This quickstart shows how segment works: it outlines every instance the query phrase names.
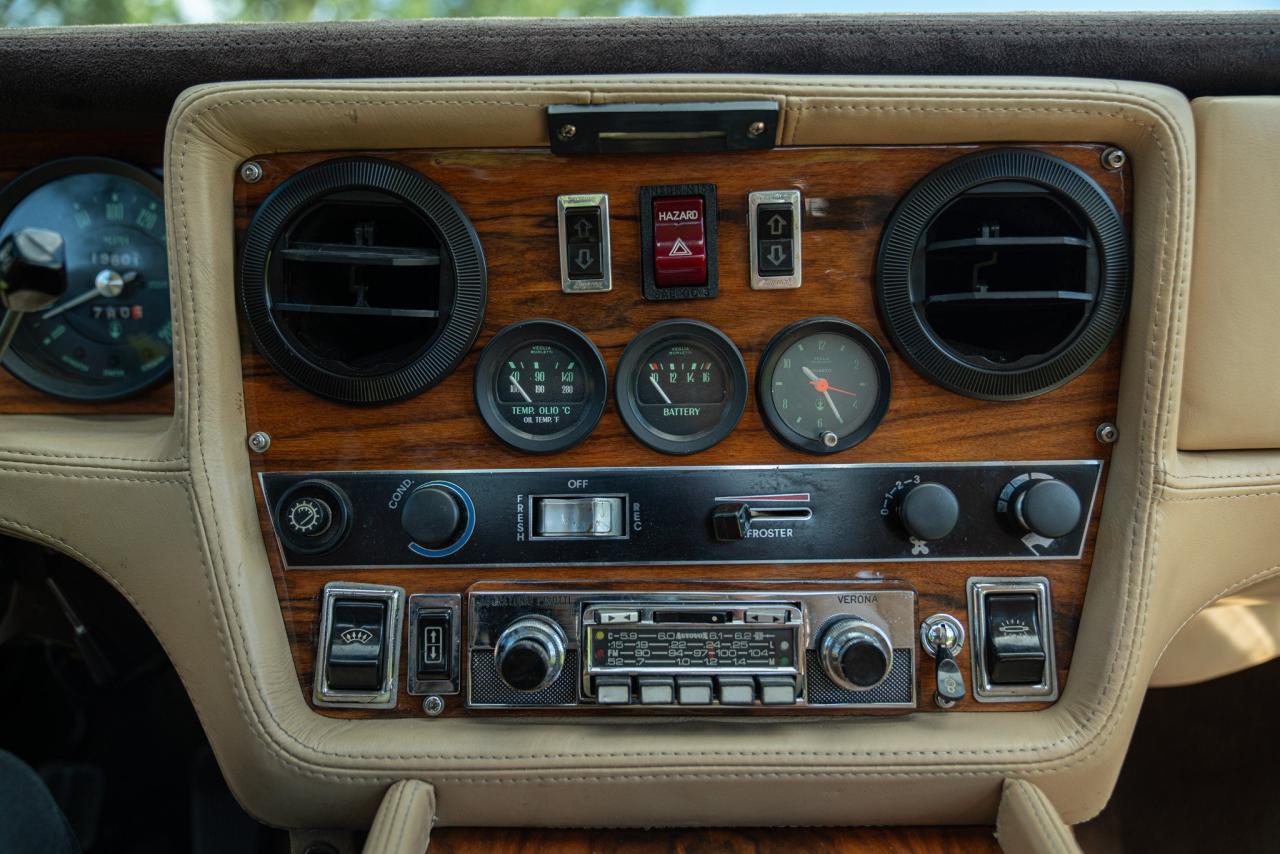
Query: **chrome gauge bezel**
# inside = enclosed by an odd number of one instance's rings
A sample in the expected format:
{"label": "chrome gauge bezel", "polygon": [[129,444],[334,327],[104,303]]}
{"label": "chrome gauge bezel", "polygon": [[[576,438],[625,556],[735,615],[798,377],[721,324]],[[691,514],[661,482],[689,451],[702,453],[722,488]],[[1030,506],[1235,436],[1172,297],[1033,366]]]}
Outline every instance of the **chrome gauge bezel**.
{"label": "chrome gauge bezel", "polygon": [[[164,198],[163,182],[156,174],[129,163],[111,158],[91,156],[76,156],[45,162],[22,173],[0,189],[0,225],[4,224],[23,201],[50,183],[76,175],[106,175],[125,179],[134,183],[153,195],[162,203]],[[76,381],[73,375],[63,376],[52,373],[25,355],[15,341],[3,358],[3,366],[25,383],[51,396],[71,401],[91,403],[108,402],[135,396],[171,378],[173,370],[173,348],[164,363],[145,376],[127,377],[126,381],[89,384]]]}
{"label": "chrome gauge bezel", "polygon": [[[737,347],[725,333],[705,322],[689,319],[672,319],[655,323],[638,334],[626,347],[619,362],[615,380],[617,402],[621,419],[636,439],[652,449],[671,455],[688,455],[709,449],[727,437],[736,427],[745,409],[749,383],[743,358]],[[646,357],[658,348],[680,342],[688,342],[714,353],[720,360],[725,374],[726,394],[721,416],[714,426],[699,433],[683,436],[665,432],[649,422],[642,413],[636,393],[636,376]]]}
{"label": "chrome gauge bezel", "polygon": [[[796,322],[780,330],[767,345],[757,370],[756,381],[757,405],[767,428],[782,443],[814,455],[827,455],[847,450],[866,440],[880,424],[887,412],[891,397],[891,371],[884,349],[865,329],[849,321],[836,317],[815,317]],[[792,345],[804,338],[821,333],[840,335],[851,339],[865,350],[873,361],[879,386],[876,400],[867,419],[854,431],[838,439],[834,445],[826,445],[820,439],[802,435],[788,424],[775,405],[771,391],[774,372],[781,357]]]}
{"label": "chrome gauge bezel", "polygon": [[[507,445],[526,453],[543,454],[564,451],[585,439],[599,422],[607,400],[608,373],[602,356],[591,340],[575,327],[557,320],[540,318],[517,322],[502,329],[491,338],[482,351],[474,373],[474,395],[482,419],[495,436]],[[585,395],[582,414],[572,425],[558,432],[542,435],[523,431],[510,424],[500,413],[495,384],[499,368],[513,351],[536,343],[549,343],[570,353],[582,364]]]}

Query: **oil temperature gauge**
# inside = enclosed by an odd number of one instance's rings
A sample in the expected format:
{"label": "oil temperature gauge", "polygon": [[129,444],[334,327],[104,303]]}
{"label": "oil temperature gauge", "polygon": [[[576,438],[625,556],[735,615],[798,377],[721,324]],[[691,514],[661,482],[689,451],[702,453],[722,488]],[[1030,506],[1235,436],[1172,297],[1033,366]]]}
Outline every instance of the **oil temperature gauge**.
{"label": "oil temperature gauge", "polygon": [[475,371],[475,398],[485,424],[506,444],[529,453],[549,453],[567,449],[588,436],[600,419],[607,396],[607,372],[599,351],[585,335],[567,324],[547,318],[518,322],[499,331],[485,346]]}

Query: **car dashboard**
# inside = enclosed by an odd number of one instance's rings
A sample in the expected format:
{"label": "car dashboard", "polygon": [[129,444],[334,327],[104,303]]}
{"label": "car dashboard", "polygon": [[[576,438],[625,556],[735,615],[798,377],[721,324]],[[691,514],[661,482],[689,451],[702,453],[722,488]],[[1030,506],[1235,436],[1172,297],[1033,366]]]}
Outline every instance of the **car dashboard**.
{"label": "car dashboard", "polygon": [[[436,822],[528,826],[983,824],[1026,797],[1075,824],[1104,806],[1147,685],[1200,680],[1240,665],[1179,646],[1179,632],[1223,597],[1275,574],[1267,523],[1274,497],[1267,392],[1246,322],[1227,368],[1218,336],[1237,321],[1205,306],[1210,286],[1266,316],[1255,291],[1267,250],[1227,235],[1202,252],[1200,239],[1267,216],[1249,205],[1276,176],[1232,179],[1260,142],[1232,128],[1276,126],[1275,98],[1198,98],[1151,83],[1060,77],[871,76],[703,73],[208,82],[180,94],[164,133],[104,133],[89,152],[80,133],[0,134],[0,238],[51,228],[65,240],[66,295],[22,322],[0,373],[0,529],[69,553],[109,580],[147,620],[182,677],[233,791],[254,815],[286,827],[367,827],[387,787],[409,779],[429,783]],[[1229,200],[1204,184],[1209,169],[1236,181]],[[1259,402],[1251,412],[1229,411],[1241,388]]]}

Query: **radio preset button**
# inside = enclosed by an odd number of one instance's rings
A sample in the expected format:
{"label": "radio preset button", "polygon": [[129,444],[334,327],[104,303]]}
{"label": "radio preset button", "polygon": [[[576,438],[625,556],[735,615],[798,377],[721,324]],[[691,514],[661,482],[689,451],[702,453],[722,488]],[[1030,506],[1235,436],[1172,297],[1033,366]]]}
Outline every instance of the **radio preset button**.
{"label": "radio preset button", "polygon": [[597,677],[595,682],[597,702],[603,705],[625,705],[631,703],[631,679],[626,676],[603,676]]}
{"label": "radio preset button", "polygon": [[653,676],[641,676],[638,681],[640,703],[644,705],[671,705],[675,703],[675,679],[671,677]]}
{"label": "radio preset button", "polygon": [[761,703],[765,705],[793,705],[796,701],[797,696],[796,681],[794,677],[785,675],[758,676]]}
{"label": "radio preset button", "polygon": [[678,701],[682,705],[710,705],[713,700],[713,685],[710,677],[677,677],[676,681]]}
{"label": "radio preset button", "polygon": [[635,610],[606,610],[602,609],[596,612],[595,621],[598,624],[634,623],[639,622],[639,612]]}
{"label": "radio preset button", "polygon": [[751,676],[723,676],[718,678],[719,700],[722,705],[752,705],[755,700],[755,679]]}
{"label": "radio preset button", "polygon": [[763,608],[759,609],[748,610],[744,614],[744,622],[756,624],[782,624],[787,622],[788,616],[788,610],[781,608]]}

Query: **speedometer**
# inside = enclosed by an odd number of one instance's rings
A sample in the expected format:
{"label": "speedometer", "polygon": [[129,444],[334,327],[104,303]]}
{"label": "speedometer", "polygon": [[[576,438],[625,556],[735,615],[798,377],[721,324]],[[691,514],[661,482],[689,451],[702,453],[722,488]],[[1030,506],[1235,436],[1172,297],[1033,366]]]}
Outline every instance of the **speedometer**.
{"label": "speedometer", "polygon": [[67,291],[57,304],[24,317],[2,364],[21,379],[47,393],[74,400],[111,400],[137,393],[168,376],[172,367],[172,342],[164,212],[160,181],[150,173],[121,162],[100,158],[77,158],[51,162],[24,173],[0,191],[0,239],[21,228],[36,227],[58,231],[65,243]]}

